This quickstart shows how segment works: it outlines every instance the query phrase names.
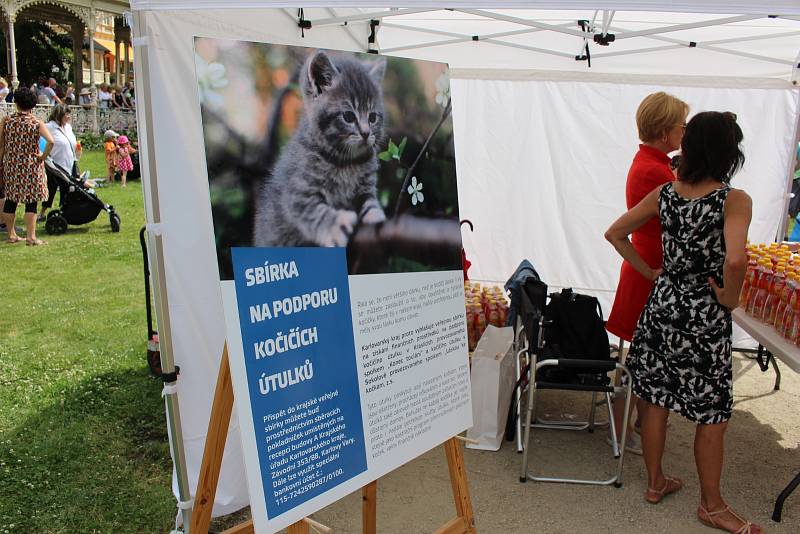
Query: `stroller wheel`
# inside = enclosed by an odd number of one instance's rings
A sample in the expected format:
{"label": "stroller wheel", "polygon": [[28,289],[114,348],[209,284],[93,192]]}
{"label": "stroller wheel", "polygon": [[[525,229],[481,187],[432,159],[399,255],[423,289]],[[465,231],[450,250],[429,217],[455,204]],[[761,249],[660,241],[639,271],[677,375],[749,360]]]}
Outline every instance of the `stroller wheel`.
{"label": "stroller wheel", "polygon": [[116,213],[112,212],[110,214],[110,219],[111,231],[115,233],[119,232],[120,231],[121,219]]}
{"label": "stroller wheel", "polygon": [[61,234],[65,233],[68,227],[67,221],[64,217],[59,214],[49,214],[46,221],[45,225],[45,229],[48,234],[55,235]]}

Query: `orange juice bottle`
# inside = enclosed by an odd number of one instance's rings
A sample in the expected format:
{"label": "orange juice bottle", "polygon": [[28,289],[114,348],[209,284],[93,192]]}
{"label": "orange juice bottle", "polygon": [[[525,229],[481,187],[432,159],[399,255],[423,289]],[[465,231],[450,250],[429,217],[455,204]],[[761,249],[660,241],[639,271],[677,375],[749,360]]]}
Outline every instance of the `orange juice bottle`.
{"label": "orange juice bottle", "polygon": [[786,278],[786,281],[780,293],[775,316],[774,325],[779,334],[784,335],[785,329],[785,316],[788,310],[790,310],[789,304],[789,300],[791,296],[797,288],[797,277],[792,271],[788,271]]}
{"label": "orange juice bottle", "polygon": [[795,289],[791,294],[785,311],[782,325],[779,331],[782,335],[782,336],[788,340],[792,338],[792,330],[795,329],[795,323],[800,311],[800,295],[797,294],[800,292],[800,284],[795,284]]}
{"label": "orange juice bottle", "polygon": [[739,306],[746,307],[751,292],[755,286],[754,281],[757,273],[758,265],[758,257],[753,249],[748,250],[748,263],[744,281],[740,294]]}
{"label": "orange juice bottle", "polygon": [[754,281],[754,286],[751,290],[746,306],[746,312],[754,317],[758,317],[758,312],[761,308],[756,305],[760,304],[763,308],[763,299],[766,289],[764,286],[767,282],[767,275],[769,260],[763,257],[759,262]]}
{"label": "orange juice bottle", "polygon": [[774,325],[781,293],[786,283],[786,278],[785,274],[786,266],[785,262],[780,262],[773,277],[771,285],[765,306],[762,320],[769,325]]}

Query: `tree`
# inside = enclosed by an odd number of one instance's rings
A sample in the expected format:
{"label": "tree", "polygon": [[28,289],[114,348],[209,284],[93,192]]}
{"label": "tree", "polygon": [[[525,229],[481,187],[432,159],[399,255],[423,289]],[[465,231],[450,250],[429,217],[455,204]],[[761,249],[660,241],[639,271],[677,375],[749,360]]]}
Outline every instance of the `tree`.
{"label": "tree", "polygon": [[[18,77],[21,84],[28,85],[39,80],[40,77],[54,77],[60,85],[64,85],[72,73],[74,58],[70,34],[59,30],[52,25],[42,21],[34,20],[23,20],[15,23],[15,35]],[[6,39],[0,39],[0,58],[6,58]],[[6,64],[3,73],[10,73],[10,65]],[[58,71],[53,70],[54,65]]]}

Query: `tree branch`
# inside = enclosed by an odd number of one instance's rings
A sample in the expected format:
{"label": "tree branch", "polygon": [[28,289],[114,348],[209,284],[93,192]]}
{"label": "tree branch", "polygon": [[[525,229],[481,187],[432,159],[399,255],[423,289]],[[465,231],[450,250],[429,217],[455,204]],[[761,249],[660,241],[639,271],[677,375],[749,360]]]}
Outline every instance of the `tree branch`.
{"label": "tree branch", "polygon": [[406,215],[402,215],[378,224],[361,225],[357,228],[348,245],[348,263],[351,267],[350,274],[372,273],[391,257],[400,257],[438,267],[457,266],[460,261],[461,237],[459,221],[452,219],[434,219]]}

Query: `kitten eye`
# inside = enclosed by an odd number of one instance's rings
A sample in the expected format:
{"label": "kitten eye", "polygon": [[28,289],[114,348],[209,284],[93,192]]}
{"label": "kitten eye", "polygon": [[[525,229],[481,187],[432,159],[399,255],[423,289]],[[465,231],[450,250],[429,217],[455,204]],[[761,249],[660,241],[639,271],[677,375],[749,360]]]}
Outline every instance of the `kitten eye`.
{"label": "kitten eye", "polygon": [[368,116],[368,119],[370,123],[375,123],[377,120],[377,115],[375,112],[371,112]]}
{"label": "kitten eye", "polygon": [[345,122],[349,123],[353,123],[356,121],[356,117],[354,113],[351,111],[345,111],[342,115]]}

